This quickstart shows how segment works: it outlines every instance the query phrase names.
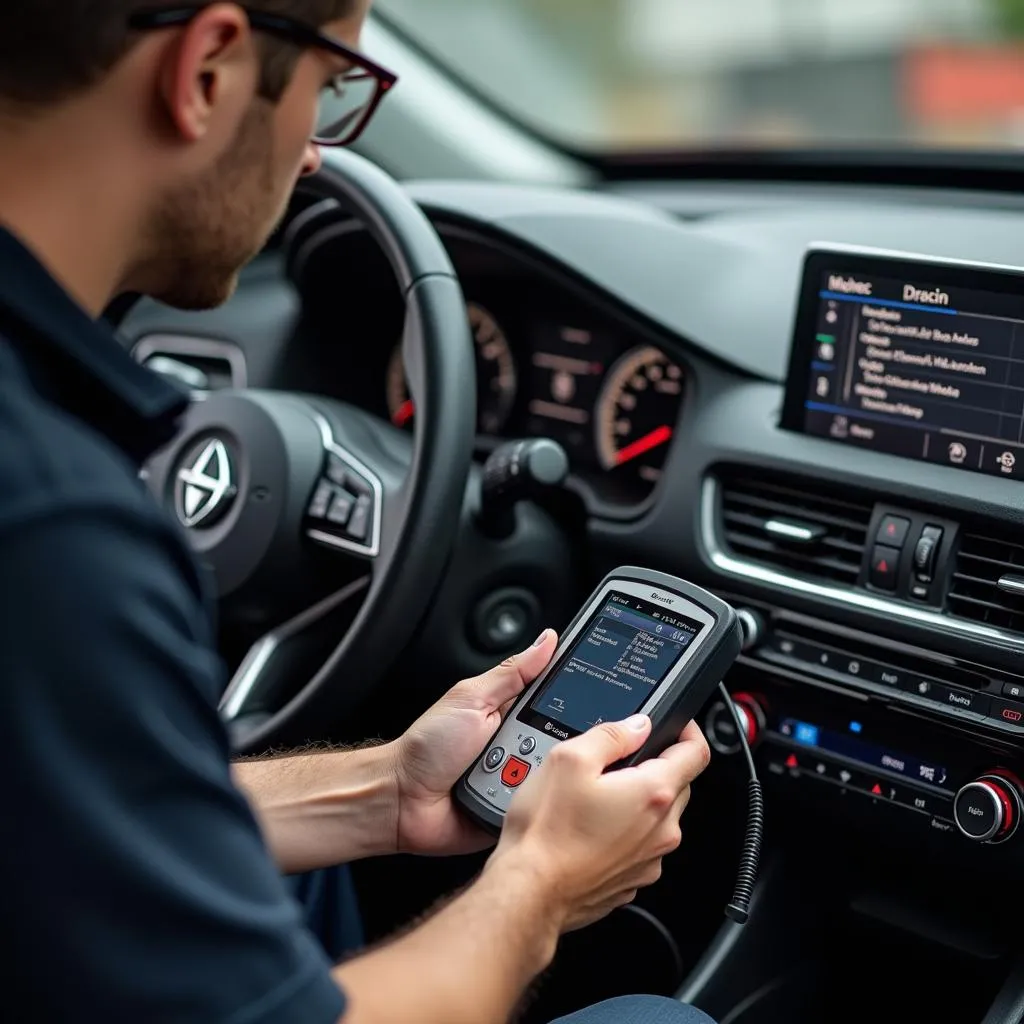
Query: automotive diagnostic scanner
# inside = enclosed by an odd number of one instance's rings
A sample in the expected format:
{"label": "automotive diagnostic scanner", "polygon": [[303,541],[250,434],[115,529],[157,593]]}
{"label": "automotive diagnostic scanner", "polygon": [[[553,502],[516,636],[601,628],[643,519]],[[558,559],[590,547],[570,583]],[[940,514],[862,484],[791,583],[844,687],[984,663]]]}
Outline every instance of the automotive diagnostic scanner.
{"label": "automotive diagnostic scanner", "polygon": [[[543,770],[543,761],[555,746],[603,722],[619,721],[641,712],[652,719],[652,732],[640,750],[612,767],[626,767],[656,756],[678,740],[681,731],[711,696],[742,649],[742,627],[736,612],[722,600],[689,582],[647,569],[623,566],[604,579],[566,631],[549,667],[524,691],[484,751],[456,785],[455,798],[466,814],[486,829],[497,833],[517,790],[533,772]],[[744,920],[759,853],[762,813],[755,773],[757,811],[752,793],[753,849],[744,855],[747,861],[730,916]]]}

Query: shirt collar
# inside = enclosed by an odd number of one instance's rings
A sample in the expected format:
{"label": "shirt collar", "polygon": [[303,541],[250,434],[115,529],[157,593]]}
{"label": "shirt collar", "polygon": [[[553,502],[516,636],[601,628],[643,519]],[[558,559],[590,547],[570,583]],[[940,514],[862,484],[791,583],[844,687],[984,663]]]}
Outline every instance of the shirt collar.
{"label": "shirt collar", "polygon": [[11,233],[0,226],[0,330],[20,354],[34,384],[52,400],[108,437],[139,463],[173,438],[179,418],[190,403],[187,390],[135,362],[106,321],[94,321],[67,293],[30,250]]}

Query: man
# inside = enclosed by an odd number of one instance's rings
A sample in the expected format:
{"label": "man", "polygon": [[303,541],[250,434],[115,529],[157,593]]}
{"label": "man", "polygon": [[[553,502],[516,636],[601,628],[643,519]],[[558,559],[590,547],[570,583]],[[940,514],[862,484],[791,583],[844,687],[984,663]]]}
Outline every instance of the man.
{"label": "man", "polygon": [[[319,166],[312,138],[321,93],[342,102],[368,0],[256,0],[139,12],[137,0],[27,0],[0,4],[0,514],[0,650],[4,695],[0,742],[6,779],[3,912],[8,1010],[27,1020],[456,1024],[506,1020],[529,981],[550,963],[560,933],[595,921],[658,877],[662,857],[676,847],[690,784],[708,762],[708,748],[695,726],[663,756],[634,769],[605,774],[605,767],[639,747],[651,728],[645,717],[602,727],[561,746],[518,798],[480,879],[419,927],[338,967],[327,963],[280,876],[399,850],[431,855],[485,848],[486,842],[454,810],[449,789],[495,728],[502,708],[548,663],[557,640],[546,630],[534,647],[485,676],[461,683],[396,742],[373,749],[231,764],[215,703],[224,685],[198,575],[177,528],[137,482],[140,463],[171,437],[184,404],[179,390],[133,363],[98,318],[115,295],[135,290],[188,309],[213,306],[230,296],[239,268],[263,245],[299,176]],[[703,1016],[674,1003],[625,1002],[583,1015],[587,1021],[693,1021]],[[332,114],[319,124],[340,142],[356,121]]]}

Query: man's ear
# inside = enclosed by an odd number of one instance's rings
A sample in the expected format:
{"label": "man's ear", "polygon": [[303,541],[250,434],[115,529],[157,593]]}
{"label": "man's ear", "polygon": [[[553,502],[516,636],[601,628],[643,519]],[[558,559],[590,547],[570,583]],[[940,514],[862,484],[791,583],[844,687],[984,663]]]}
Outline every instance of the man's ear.
{"label": "man's ear", "polygon": [[186,26],[164,53],[159,82],[160,97],[170,123],[183,141],[196,143],[217,127],[234,128],[250,106],[257,83],[257,57],[253,35],[244,11],[233,3],[216,3],[204,9]]}

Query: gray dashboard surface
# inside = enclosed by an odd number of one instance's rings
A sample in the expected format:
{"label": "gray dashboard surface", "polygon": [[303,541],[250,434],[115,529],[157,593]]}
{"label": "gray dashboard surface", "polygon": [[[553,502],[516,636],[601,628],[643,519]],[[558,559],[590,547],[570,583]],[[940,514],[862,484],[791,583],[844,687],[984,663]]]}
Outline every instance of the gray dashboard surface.
{"label": "gray dashboard surface", "polygon": [[[901,204],[892,193],[826,195],[820,187],[782,196],[767,189],[762,203],[752,191],[734,207],[723,190],[679,198],[666,191],[656,202],[593,192],[431,181],[409,189],[438,223],[469,225],[479,236],[503,235],[545,255],[688,343],[697,386],[678,427],[683,442],[672,447],[656,499],[625,517],[592,516],[587,527],[597,550],[619,562],[642,560],[714,585],[749,587],[710,562],[702,533],[702,483],[709,468],[726,463],[754,466],[835,487],[856,486],[897,507],[936,510],[961,522],[984,520],[1018,532],[1024,520],[1018,482],[898,458],[782,431],[778,425],[803,256],[813,243],[835,243],[1013,266],[1024,264],[1024,211],[1000,196],[988,207],[975,195],[962,205],[939,193]],[[178,331],[234,339],[248,354],[251,380],[272,386],[274,364],[300,313],[301,301],[283,274],[279,256],[268,253],[246,270],[239,293],[227,307],[210,314],[180,314],[143,301],[124,325],[128,341],[150,331]],[[832,618],[899,638],[913,635],[940,648],[990,657],[983,644],[935,634],[927,625],[910,626],[876,610],[850,610],[837,603],[827,609]],[[823,602],[768,583],[749,586],[808,615],[821,613]]]}
{"label": "gray dashboard surface", "polygon": [[605,194],[486,184],[431,182],[411,184],[411,195],[433,213],[484,222],[562,262],[612,296],[696,346],[747,373],[781,382],[786,372],[803,255],[811,244],[829,242],[1016,266],[1024,264],[1024,211],[1010,208],[958,207],[942,203],[948,192],[931,206],[921,197],[907,205],[881,200],[826,199],[815,189],[803,203],[792,193],[787,203],[750,203],[685,221],[667,209],[633,199]]}

